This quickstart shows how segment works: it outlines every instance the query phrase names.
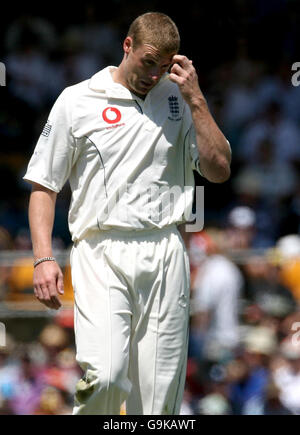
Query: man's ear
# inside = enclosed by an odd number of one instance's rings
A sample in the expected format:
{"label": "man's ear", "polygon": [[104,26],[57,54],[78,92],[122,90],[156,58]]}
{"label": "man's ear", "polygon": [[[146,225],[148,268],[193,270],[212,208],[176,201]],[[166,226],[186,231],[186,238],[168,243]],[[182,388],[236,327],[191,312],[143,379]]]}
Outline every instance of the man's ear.
{"label": "man's ear", "polygon": [[124,41],[123,44],[123,49],[125,54],[129,54],[129,53],[132,49],[133,42],[131,37],[129,36],[127,36]]}

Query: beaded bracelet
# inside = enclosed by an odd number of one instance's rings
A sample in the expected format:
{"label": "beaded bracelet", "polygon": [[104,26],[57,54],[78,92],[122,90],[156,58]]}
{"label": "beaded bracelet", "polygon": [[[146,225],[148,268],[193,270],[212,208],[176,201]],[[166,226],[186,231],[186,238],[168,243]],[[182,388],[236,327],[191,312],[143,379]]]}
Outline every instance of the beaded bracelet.
{"label": "beaded bracelet", "polygon": [[39,264],[46,261],[56,261],[56,258],[52,257],[45,257],[38,259],[34,262],[33,266],[35,267]]}

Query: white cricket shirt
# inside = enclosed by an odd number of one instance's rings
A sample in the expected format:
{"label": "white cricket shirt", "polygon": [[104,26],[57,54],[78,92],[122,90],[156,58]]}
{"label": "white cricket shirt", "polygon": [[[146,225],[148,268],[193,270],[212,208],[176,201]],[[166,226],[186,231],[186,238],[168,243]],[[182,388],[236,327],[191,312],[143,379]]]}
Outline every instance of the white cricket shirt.
{"label": "white cricket shirt", "polygon": [[60,95],[54,105],[29,163],[24,179],[29,181],[38,183],[56,192],[60,191],[69,178],[72,196],[69,212],[69,227],[73,241],[82,239],[89,230],[108,230],[114,228],[120,230],[138,230],[163,227],[174,223],[178,224],[188,220],[192,209],[194,184],[193,169],[199,171],[199,157],[190,109],[181,96],[178,86],[170,81],[167,73],[149,93],[143,101],[122,85],[113,81],[111,73],[116,67],[110,66],[97,73],[90,79],[66,88]]}

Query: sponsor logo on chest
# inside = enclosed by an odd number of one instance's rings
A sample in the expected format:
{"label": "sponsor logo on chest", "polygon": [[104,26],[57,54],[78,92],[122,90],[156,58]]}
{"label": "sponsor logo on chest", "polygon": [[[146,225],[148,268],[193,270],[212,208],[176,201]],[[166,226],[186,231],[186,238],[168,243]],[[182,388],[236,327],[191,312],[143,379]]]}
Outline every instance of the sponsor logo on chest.
{"label": "sponsor logo on chest", "polygon": [[122,116],[120,110],[114,107],[106,107],[102,112],[102,117],[105,122],[110,125],[105,129],[111,129],[123,126],[126,124],[124,123],[120,123]]}

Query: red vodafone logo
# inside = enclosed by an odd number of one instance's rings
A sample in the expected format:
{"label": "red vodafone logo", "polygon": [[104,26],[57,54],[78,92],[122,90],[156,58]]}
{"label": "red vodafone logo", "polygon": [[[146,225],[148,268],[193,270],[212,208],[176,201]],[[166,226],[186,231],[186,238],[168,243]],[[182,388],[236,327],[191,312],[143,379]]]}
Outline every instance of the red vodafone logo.
{"label": "red vodafone logo", "polygon": [[112,107],[108,107],[102,111],[102,116],[104,120],[104,121],[110,124],[118,123],[121,119],[121,112],[116,108]]}

